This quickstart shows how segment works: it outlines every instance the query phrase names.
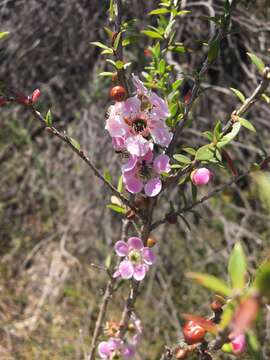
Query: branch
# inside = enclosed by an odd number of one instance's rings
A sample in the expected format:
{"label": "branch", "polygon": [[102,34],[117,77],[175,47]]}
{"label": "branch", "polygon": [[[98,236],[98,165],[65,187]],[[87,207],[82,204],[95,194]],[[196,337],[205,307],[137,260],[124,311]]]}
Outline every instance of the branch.
{"label": "branch", "polygon": [[243,115],[251,108],[253,104],[260,100],[260,99],[262,95],[267,89],[269,85],[270,81],[270,68],[266,66],[263,73],[263,77],[260,83],[251,95],[244,102],[240,107],[232,112],[231,117],[229,121],[225,127],[224,126],[223,133],[224,135],[230,132],[231,129],[234,122],[234,118],[237,116],[241,117]]}
{"label": "branch", "polygon": [[[202,78],[207,71],[212,61],[209,60],[209,52],[199,72],[196,77],[195,82],[192,89],[191,97],[186,106],[184,112],[182,120],[178,124],[175,131],[171,142],[166,152],[167,155],[170,156],[172,155],[177,141],[184,128],[188,121],[189,115],[195,101],[196,101],[201,85]],[[230,22],[228,18],[226,26],[220,28],[218,32],[216,32],[209,42],[210,45],[214,39],[218,43],[227,35],[227,31]],[[235,4],[234,0],[231,5],[231,11]]]}
{"label": "branch", "polygon": [[227,187],[233,184],[234,183],[236,183],[243,178],[247,176],[251,173],[251,172],[250,168],[249,170],[243,173],[238,176],[231,179],[227,182],[220,186],[216,188],[208,194],[197,201],[177,211],[168,213],[164,218],[152,224],[151,229],[151,231],[163,224],[166,223],[171,216],[182,216],[182,214],[193,209],[195,207],[203,203],[220,192],[221,192]]}
{"label": "branch", "polygon": [[[87,360],[91,360],[95,359],[95,354],[98,340],[107,310],[108,305],[109,301],[111,298],[114,291],[114,286],[116,282],[117,278],[110,277],[110,279],[107,283],[105,292],[103,296],[100,308],[93,335],[89,353],[87,356]],[[121,240],[125,241],[127,237],[128,229],[130,224],[130,220],[123,220]]]}
{"label": "branch", "polygon": [[114,194],[127,206],[131,209],[138,215],[142,218],[142,215],[134,205],[123,195],[108,181],[105,178],[100,172],[90,159],[85,153],[84,151],[76,147],[72,141],[72,139],[65,134],[63,134],[54,127],[48,127],[46,120],[41,113],[36,110],[33,106],[26,105],[27,108],[30,109],[34,117],[40,121],[44,125],[45,125],[47,130],[67,144],[72,150],[75,153],[89,166],[94,173],[94,175],[100,179],[111,191]]}

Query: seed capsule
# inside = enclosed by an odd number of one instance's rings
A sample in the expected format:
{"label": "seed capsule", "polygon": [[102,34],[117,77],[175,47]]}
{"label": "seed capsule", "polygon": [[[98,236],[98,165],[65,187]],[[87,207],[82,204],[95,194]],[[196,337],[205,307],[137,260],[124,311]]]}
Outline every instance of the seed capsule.
{"label": "seed capsule", "polygon": [[117,102],[124,101],[126,99],[127,95],[127,93],[124,87],[119,85],[117,85],[112,88],[110,92],[110,95],[113,100]]}
{"label": "seed capsule", "polygon": [[192,320],[189,321],[184,324],[183,328],[183,332],[185,340],[188,344],[192,344],[197,343],[202,341],[204,337],[206,332],[205,329]]}

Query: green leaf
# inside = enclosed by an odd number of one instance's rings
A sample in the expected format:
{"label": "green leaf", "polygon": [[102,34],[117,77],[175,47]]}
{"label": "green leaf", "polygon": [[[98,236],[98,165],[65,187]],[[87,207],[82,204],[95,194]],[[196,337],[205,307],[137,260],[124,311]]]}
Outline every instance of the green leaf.
{"label": "green leaf", "polygon": [[196,160],[202,161],[206,161],[212,159],[214,156],[214,152],[211,150],[210,149],[208,144],[207,144],[198,149],[196,153]]}
{"label": "green leaf", "polygon": [[245,101],[245,97],[243,93],[241,91],[234,88],[230,87],[230,89],[239,99],[243,104]]}
{"label": "green leaf", "polygon": [[107,208],[109,208],[114,211],[118,213],[120,213],[125,214],[126,212],[127,211],[123,208],[117,205],[113,204],[109,204],[108,206],[107,204]]}
{"label": "green leaf", "polygon": [[104,49],[108,49],[106,50],[111,49],[109,47],[104,44],[100,42],[91,42],[91,45],[93,45],[100,48]]}
{"label": "green leaf", "polygon": [[119,44],[122,34],[121,30],[117,35],[113,43],[113,47],[115,51],[118,49]]}
{"label": "green leaf", "polygon": [[105,170],[104,173],[104,177],[107,182],[111,183],[112,181],[112,177],[109,171],[110,170]]}
{"label": "green leaf", "polygon": [[227,134],[220,139],[222,140],[217,143],[217,147],[220,148],[226,145],[232,141],[237,135],[240,130],[241,126],[240,122],[235,122],[232,126],[232,130]]}
{"label": "green leaf", "polygon": [[112,72],[102,72],[97,75],[99,76],[104,76],[104,77],[108,76],[112,76],[115,74]]}
{"label": "green leaf", "polygon": [[261,294],[270,298],[270,262],[268,262],[261,265],[258,270],[254,281],[254,287],[259,290],[259,291]]}
{"label": "green leaf", "polygon": [[241,243],[237,242],[239,243],[236,243],[230,256],[228,266],[228,270],[231,282],[232,287],[235,289],[243,289],[245,285],[246,281],[247,267],[247,260],[243,249]]}
{"label": "green leaf", "polygon": [[69,139],[71,144],[72,144],[75,149],[79,151],[81,147],[79,142],[73,138],[70,137]]}
{"label": "green leaf", "polygon": [[145,30],[143,31],[142,32],[142,33],[151,38],[159,39],[163,39],[163,36],[157,32],[149,30]]}
{"label": "green leaf", "polygon": [[190,147],[186,147],[182,149],[183,151],[193,156],[197,155],[196,154],[196,150]]}
{"label": "green leaf", "polygon": [[221,39],[217,38],[213,40],[212,40],[210,44],[209,43],[208,60],[210,62],[212,62],[217,58],[219,50],[220,44],[220,40]]}
{"label": "green leaf", "polygon": [[0,32],[0,40],[4,40],[9,34],[9,32]]}
{"label": "green leaf", "polygon": [[237,117],[239,122],[240,122],[240,124],[246,128],[251,131],[256,132],[256,130],[253,124],[249,121],[243,118],[239,117]]}
{"label": "green leaf", "polygon": [[264,101],[268,104],[270,104],[270,97],[268,96],[264,93],[263,95],[262,93],[262,97]]}
{"label": "green leaf", "polygon": [[170,10],[165,8],[159,8],[157,9],[156,9],[150,12],[149,15],[156,15],[165,14],[170,12]]}
{"label": "green leaf", "polygon": [[247,336],[248,347],[248,351],[252,356],[253,359],[258,360],[263,360],[263,355],[261,350],[261,346],[257,338],[253,332],[254,331],[248,330],[246,334]]}
{"label": "green leaf", "polygon": [[46,115],[46,118],[45,119],[48,127],[52,127],[52,117],[51,110],[49,109]]}
{"label": "green leaf", "polygon": [[158,65],[158,68],[159,74],[163,75],[165,71],[166,64],[164,59],[161,59]]}
{"label": "green leaf", "polygon": [[187,156],[179,154],[175,154],[174,156],[173,154],[173,158],[179,162],[185,164],[190,164],[191,162],[191,161]]}
{"label": "green leaf", "polygon": [[231,323],[234,313],[235,307],[232,301],[229,301],[223,311],[221,318],[221,320],[219,326],[221,330],[225,329]]}
{"label": "green leaf", "polygon": [[121,193],[123,192],[123,177],[122,174],[119,178],[117,188],[118,192]]}
{"label": "green leaf", "polygon": [[214,131],[214,136],[216,141],[218,141],[220,138],[220,136],[222,132],[222,125],[220,121],[218,121],[215,126]]}
{"label": "green leaf", "polygon": [[177,16],[181,16],[184,15],[189,14],[192,12],[188,10],[182,10],[177,12]]}
{"label": "green leaf", "polygon": [[187,277],[192,279],[194,280],[203,286],[213,291],[218,294],[224,295],[225,296],[229,296],[232,294],[232,290],[227,286],[225,282],[214,276],[207,274],[190,272],[186,274]]}
{"label": "green leaf", "polygon": [[263,61],[254,54],[248,52],[247,54],[251,60],[252,62],[257,68],[260,72],[264,72],[263,71],[265,67],[265,65]]}

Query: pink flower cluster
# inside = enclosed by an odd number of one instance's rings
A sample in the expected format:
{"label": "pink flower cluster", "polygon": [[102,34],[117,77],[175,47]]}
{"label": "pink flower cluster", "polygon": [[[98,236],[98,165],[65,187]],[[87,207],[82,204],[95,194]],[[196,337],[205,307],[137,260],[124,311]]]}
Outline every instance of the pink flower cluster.
{"label": "pink flower cluster", "polygon": [[136,352],[136,347],[139,343],[141,339],[142,335],[142,331],[141,322],[133,313],[131,316],[131,321],[130,325],[127,330],[126,337],[125,341],[117,337],[112,337],[107,340],[109,341],[104,341],[99,344],[98,348],[98,352],[101,359],[113,360],[114,359],[130,359],[134,357]]}
{"label": "pink flower cluster", "polygon": [[141,239],[137,237],[130,237],[127,242],[121,241],[116,242],[115,247],[115,251],[117,255],[125,258],[119,265],[117,269],[114,274],[114,278],[120,276],[124,279],[128,279],[133,278],[138,281],[143,280],[149,268],[155,261],[155,257],[152,251],[149,247],[144,247],[143,243]]}
{"label": "pink flower cluster", "polygon": [[114,105],[110,107],[108,116],[105,127],[111,136],[113,145],[116,151],[127,153],[129,157],[127,162],[122,168],[124,183],[128,191],[132,193],[137,193],[143,190],[147,196],[156,196],[160,191],[162,186],[160,178],[161,172],[170,172],[169,159],[166,155],[161,155],[154,159],[154,144],[163,149],[167,147],[170,143],[172,138],[172,134],[164,121],[169,115],[168,107],[165,101],[156,94],[148,90],[139,79],[134,74],[132,77],[133,83],[136,89],[136,95],[129,98],[124,101],[116,101]]}

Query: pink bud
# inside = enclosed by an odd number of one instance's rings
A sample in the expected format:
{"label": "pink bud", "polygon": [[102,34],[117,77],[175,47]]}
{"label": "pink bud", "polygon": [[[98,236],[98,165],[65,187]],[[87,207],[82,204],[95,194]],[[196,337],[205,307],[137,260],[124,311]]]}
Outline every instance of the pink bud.
{"label": "pink bud", "polygon": [[199,186],[206,185],[210,181],[213,176],[213,174],[209,169],[205,168],[201,168],[194,170],[191,174],[191,179],[194,185]]}
{"label": "pink bud", "polygon": [[231,343],[233,352],[235,354],[239,354],[243,353],[246,349],[246,339],[244,334],[240,334],[233,339]]}
{"label": "pink bud", "polygon": [[39,89],[35,89],[32,94],[31,101],[33,105],[36,101],[37,101],[41,94],[41,93]]}

